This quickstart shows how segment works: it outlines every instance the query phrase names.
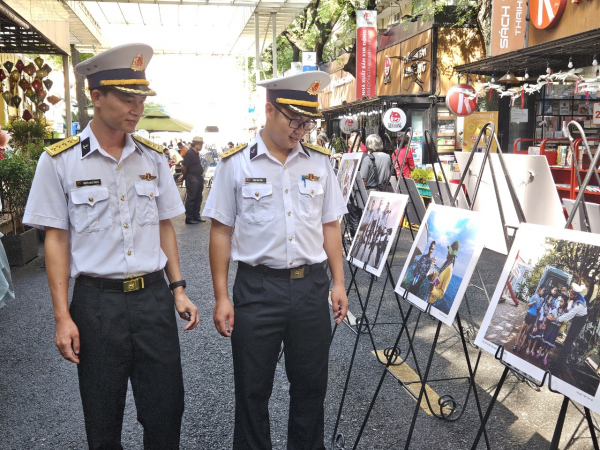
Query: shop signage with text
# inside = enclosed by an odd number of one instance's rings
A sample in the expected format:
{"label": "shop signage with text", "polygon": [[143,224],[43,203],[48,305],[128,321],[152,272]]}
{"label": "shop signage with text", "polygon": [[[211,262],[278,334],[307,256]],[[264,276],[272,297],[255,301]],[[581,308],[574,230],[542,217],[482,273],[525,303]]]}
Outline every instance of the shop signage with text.
{"label": "shop signage with text", "polygon": [[390,108],[384,113],[383,120],[383,124],[386,129],[392,132],[398,132],[402,130],[406,124],[406,115],[402,109],[398,108]]}
{"label": "shop signage with text", "polygon": [[391,62],[390,58],[386,55],[384,61],[384,84],[389,84],[391,81],[390,70],[391,72]]}
{"label": "shop signage with text", "polygon": [[341,131],[346,134],[350,134],[353,130],[354,131],[358,129],[358,120],[356,116],[351,116],[349,117],[345,117],[341,119],[340,120],[339,126]]}
{"label": "shop signage with text", "polygon": [[[528,3],[524,0],[497,0],[493,2],[491,45],[491,56],[495,56],[523,48],[525,43],[526,12]],[[554,0],[544,0],[547,1],[556,1]]]}
{"label": "shop signage with text", "polygon": [[477,108],[477,94],[472,86],[465,84],[458,84],[449,89],[446,95],[446,105],[451,112],[453,114],[457,116],[462,117],[472,114]]}
{"label": "shop signage with text", "polygon": [[592,121],[593,125],[600,125],[600,103],[597,102],[593,104],[593,117]]}
{"label": "shop signage with text", "polygon": [[359,10],[357,13],[356,66],[356,95],[357,99],[361,99],[365,97],[372,97],[376,96],[376,66],[377,44],[377,11],[371,11]]}
{"label": "shop signage with text", "polygon": [[545,29],[554,27],[559,22],[561,18],[567,3],[567,0],[530,0],[530,12],[531,22],[537,29]]}

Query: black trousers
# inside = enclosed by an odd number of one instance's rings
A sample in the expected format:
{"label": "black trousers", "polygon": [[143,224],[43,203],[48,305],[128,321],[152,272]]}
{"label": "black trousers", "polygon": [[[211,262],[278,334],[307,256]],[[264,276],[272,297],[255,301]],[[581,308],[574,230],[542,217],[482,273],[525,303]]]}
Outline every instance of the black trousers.
{"label": "black trousers", "polygon": [[569,358],[574,342],[579,335],[587,320],[587,316],[577,316],[571,319],[571,324],[564,342],[563,345],[562,353],[565,358]]}
{"label": "black trousers", "polygon": [[144,449],[168,450],[179,448],[181,419],[184,408],[184,395],[179,342],[175,316],[173,296],[164,279],[153,283],[140,290],[132,292],[112,291],[87,284],[79,278],[75,284],[73,299],[70,307],[71,315],[80,332],[80,362],[78,366],[79,384],[89,449],[122,449],[121,432],[128,382],[130,378],[137,411],[137,417],[144,430]]}
{"label": "black trousers", "polygon": [[271,394],[278,355],[283,341],[285,356],[285,369],[290,385],[289,392],[290,396],[287,449],[292,450],[324,450],[324,403],[327,387],[328,362],[331,327],[328,302],[329,279],[324,267],[320,266],[301,279],[290,279],[267,277],[239,267],[233,290],[233,299],[235,310],[235,324],[231,339],[234,369],[236,409],[233,449],[238,450],[267,450],[272,449],[268,405]]}
{"label": "black trousers", "polygon": [[346,219],[348,224],[348,228],[350,233],[352,237],[354,237],[358,228],[363,212],[363,210],[354,204],[350,201],[347,205],[348,212],[346,215]]}
{"label": "black trousers", "polygon": [[186,189],[185,214],[187,220],[200,219],[200,210],[203,198],[204,181],[204,177],[194,177],[189,175],[185,177]]}

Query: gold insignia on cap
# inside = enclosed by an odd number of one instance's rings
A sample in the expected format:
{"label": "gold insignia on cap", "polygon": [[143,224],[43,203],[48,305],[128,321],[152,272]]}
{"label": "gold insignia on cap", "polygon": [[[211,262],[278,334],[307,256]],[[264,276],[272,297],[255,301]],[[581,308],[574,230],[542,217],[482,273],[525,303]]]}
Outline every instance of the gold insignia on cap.
{"label": "gold insignia on cap", "polygon": [[315,83],[314,81],[306,92],[312,95],[316,95],[319,93],[321,84],[319,81],[315,81]]}
{"label": "gold insignia on cap", "polygon": [[145,70],[145,61],[144,56],[140,54],[134,57],[131,65],[130,68],[135,71],[141,71]]}

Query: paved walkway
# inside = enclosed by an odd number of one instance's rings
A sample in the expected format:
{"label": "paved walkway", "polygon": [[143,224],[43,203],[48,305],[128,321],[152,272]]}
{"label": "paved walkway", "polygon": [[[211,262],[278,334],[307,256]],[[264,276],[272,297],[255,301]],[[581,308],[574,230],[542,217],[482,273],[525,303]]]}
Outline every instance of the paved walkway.
{"label": "paved walkway", "polygon": [[[0,311],[0,450],[43,449],[86,449],[86,443],[75,366],[61,358],[53,343],[54,326],[51,303],[43,261],[39,258],[26,266],[13,269],[17,298]],[[198,330],[180,333],[186,394],[186,404],[182,432],[182,449],[231,449],[234,412],[232,364],[229,341],[216,333],[212,321],[213,294],[208,263],[208,240],[210,223],[193,226],[184,224],[182,216],[174,220],[179,242],[183,275],[188,281],[188,294],[199,307],[201,320]],[[562,399],[544,389],[538,393],[509,376],[489,424],[489,434],[493,449],[547,449]],[[361,449],[402,449],[416,402],[388,376],[384,384],[360,444]],[[367,334],[360,339],[339,430],[346,436],[346,448],[351,448],[382,371],[373,354]],[[471,397],[465,415],[455,423],[443,422],[420,410],[411,449],[470,449],[478,424],[478,414]],[[326,440],[331,438],[355,337],[348,327],[342,326],[336,332],[331,349],[329,393],[326,402]],[[453,328],[443,326],[440,341],[432,367],[432,377],[465,376],[466,369],[462,347]],[[272,440],[275,449],[284,449],[286,439],[288,386],[283,365],[279,363],[271,403]],[[478,391],[485,408],[503,369],[490,354],[482,354],[477,377]],[[581,416],[571,406],[560,448],[589,449],[592,442],[581,424]],[[133,399],[129,391],[123,430],[123,444],[126,449],[141,449],[142,429],[136,420]],[[415,342],[421,368],[425,367],[436,323],[421,316]],[[505,258],[485,250],[479,266],[490,292],[494,289]],[[374,338],[377,351],[391,345],[399,328],[397,324],[383,325],[375,327]],[[381,308],[379,322],[398,322],[398,307],[388,285]],[[465,382],[441,382],[429,384],[439,395],[450,393],[461,403],[466,387]],[[469,289],[469,299],[475,322],[482,320],[488,302],[475,290]],[[409,234],[404,232],[392,271],[397,278],[410,247]],[[383,283],[382,279],[375,283],[369,307],[373,317],[381,295]],[[358,280],[364,300],[370,276],[359,271]],[[358,301],[354,292],[351,296],[351,308],[355,314],[359,313]],[[466,320],[469,314],[463,304],[460,314]],[[470,357],[475,360],[478,353],[470,347]],[[410,370],[416,370],[415,361],[409,360]],[[404,339],[401,347],[405,353],[406,343]]]}

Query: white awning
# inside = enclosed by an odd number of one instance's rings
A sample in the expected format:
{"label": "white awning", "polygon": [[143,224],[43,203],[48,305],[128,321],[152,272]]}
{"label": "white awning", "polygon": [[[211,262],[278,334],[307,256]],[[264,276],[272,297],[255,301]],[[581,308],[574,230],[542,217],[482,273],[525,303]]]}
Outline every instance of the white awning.
{"label": "white awning", "polygon": [[96,1],[84,0],[82,2],[99,25],[103,34],[112,46],[133,42],[143,42],[152,46],[157,54],[237,55],[249,54],[253,56],[255,42],[254,13],[258,13],[259,27],[259,46],[262,50],[272,43],[273,17],[279,35],[289,24],[308,4],[310,0],[166,0],[100,0]]}

